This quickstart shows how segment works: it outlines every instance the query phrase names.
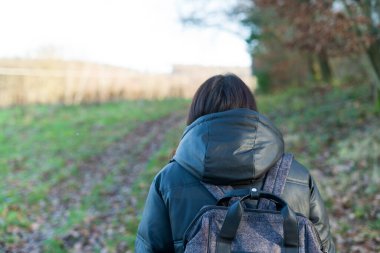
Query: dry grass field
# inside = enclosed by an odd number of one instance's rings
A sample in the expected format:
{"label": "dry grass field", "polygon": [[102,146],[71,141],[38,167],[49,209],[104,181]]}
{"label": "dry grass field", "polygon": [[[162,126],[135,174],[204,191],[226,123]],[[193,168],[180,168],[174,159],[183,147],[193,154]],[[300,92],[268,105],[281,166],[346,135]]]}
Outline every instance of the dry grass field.
{"label": "dry grass field", "polygon": [[0,64],[0,107],[23,104],[49,104],[53,103],[72,104],[90,103],[121,99],[160,99],[173,97],[190,98],[201,83],[210,76],[221,73],[231,72],[241,76],[254,90],[255,86],[254,81],[250,74],[249,68],[236,67],[232,68],[222,67],[182,66],[174,66],[171,73],[144,73],[124,68],[79,61],[66,61],[55,59],[1,59]]}

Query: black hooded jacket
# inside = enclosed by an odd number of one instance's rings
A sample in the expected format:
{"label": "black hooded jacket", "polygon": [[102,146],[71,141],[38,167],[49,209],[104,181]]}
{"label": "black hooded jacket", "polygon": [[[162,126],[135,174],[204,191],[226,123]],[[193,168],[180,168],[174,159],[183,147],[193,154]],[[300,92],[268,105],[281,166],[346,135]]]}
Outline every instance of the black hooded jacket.
{"label": "black hooded jacket", "polygon": [[[203,206],[215,204],[216,200],[203,186],[200,181],[218,185],[232,185],[238,187],[255,187],[260,188],[263,184],[263,178],[266,173],[284,153],[284,143],[280,131],[267,119],[262,115],[252,110],[246,109],[235,109],[228,111],[210,114],[201,117],[186,128],[173,160],[157,174],[151,186],[146,202],[141,222],[138,230],[135,247],[136,252],[183,252],[183,236],[187,228],[198,212]],[[301,213],[310,219],[314,224],[322,240],[326,252],[335,252],[334,246],[330,232],[328,217],[318,189],[307,169],[295,160],[293,160],[282,197],[295,212]]]}

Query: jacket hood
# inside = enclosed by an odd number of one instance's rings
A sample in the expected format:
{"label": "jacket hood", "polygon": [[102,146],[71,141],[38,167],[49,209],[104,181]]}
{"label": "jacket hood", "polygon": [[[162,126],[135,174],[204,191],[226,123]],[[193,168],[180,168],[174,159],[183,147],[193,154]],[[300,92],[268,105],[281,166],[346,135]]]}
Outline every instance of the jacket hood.
{"label": "jacket hood", "polygon": [[267,118],[255,111],[248,109],[235,109],[227,111],[221,112],[206,115],[199,118],[186,128],[176,151],[174,158],[179,164],[203,182],[222,185],[242,183],[256,179],[264,175],[267,170],[273,166],[282,155],[284,151],[284,141],[281,133]]}

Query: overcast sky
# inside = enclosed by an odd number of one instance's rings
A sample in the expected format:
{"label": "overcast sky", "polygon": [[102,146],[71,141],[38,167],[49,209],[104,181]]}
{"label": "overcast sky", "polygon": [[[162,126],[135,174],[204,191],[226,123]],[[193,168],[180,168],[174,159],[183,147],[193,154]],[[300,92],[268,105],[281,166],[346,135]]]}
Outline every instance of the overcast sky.
{"label": "overcast sky", "polygon": [[193,64],[235,66],[249,66],[250,60],[243,39],[220,30],[183,27],[178,18],[178,0],[13,0],[0,0],[0,57],[12,57],[35,56],[37,52],[44,48],[54,47],[59,56],[69,59],[77,59],[88,60],[148,71],[169,71],[172,64]]}

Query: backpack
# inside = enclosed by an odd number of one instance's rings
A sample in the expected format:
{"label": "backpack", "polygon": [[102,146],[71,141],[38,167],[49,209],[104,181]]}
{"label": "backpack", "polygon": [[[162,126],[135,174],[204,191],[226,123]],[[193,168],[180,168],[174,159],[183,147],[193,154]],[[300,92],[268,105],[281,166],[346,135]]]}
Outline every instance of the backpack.
{"label": "backpack", "polygon": [[[184,234],[184,253],[225,253],[229,252],[240,253],[272,253],[276,252],[295,253],[319,253],[324,252],[320,238],[312,222],[301,214],[295,213],[284,200],[278,197],[282,194],[293,157],[291,154],[284,154],[267,174],[262,190],[254,189],[234,189],[230,186],[219,186],[203,183],[206,188],[217,200],[216,205],[204,206],[198,213]],[[258,201],[257,209],[245,207],[244,201],[249,199]]]}

